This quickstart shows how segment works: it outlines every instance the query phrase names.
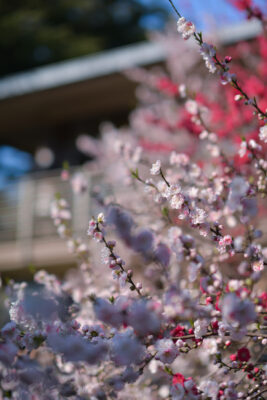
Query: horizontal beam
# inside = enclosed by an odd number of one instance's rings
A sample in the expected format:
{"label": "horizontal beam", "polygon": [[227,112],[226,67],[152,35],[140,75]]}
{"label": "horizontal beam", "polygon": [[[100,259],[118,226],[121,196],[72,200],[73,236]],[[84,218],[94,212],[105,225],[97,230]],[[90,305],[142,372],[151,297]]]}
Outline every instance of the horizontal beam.
{"label": "horizontal beam", "polygon": [[[123,71],[132,67],[152,64],[164,60],[166,53],[165,49],[159,43],[143,42],[140,43],[102,52],[92,56],[85,56],[34,69],[7,77],[0,80],[0,100],[42,91],[105,76]],[[259,21],[255,20],[250,20],[235,25],[227,26],[213,33],[213,36],[223,45],[228,45],[243,40],[247,40],[257,36],[261,33],[262,27]]]}

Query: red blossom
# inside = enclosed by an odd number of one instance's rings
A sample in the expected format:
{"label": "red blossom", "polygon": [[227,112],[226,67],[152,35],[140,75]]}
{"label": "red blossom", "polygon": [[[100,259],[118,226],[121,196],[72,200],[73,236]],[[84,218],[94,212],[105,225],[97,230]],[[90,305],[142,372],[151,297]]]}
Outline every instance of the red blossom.
{"label": "red blossom", "polygon": [[[183,326],[179,325],[177,325],[172,331],[171,329],[170,335],[173,337],[180,337],[185,335],[185,328]],[[173,339],[175,342],[179,339]]]}
{"label": "red blossom", "polygon": [[253,364],[249,363],[251,364],[249,364],[245,367],[244,371],[248,371],[249,372],[253,371],[254,367]]}
{"label": "red blossom", "polygon": [[217,332],[219,327],[219,324],[217,320],[211,323],[211,324],[213,332]]}
{"label": "red blossom", "polygon": [[183,386],[184,386],[184,382],[186,381],[185,377],[181,374],[179,373],[177,373],[173,375],[172,385],[173,383],[173,385],[180,384]]}
{"label": "red blossom", "polygon": [[177,94],[178,93],[178,89],[177,84],[173,83],[169,78],[165,77],[161,78],[160,78],[157,83],[157,88],[167,94],[171,96],[173,96]]}
{"label": "red blossom", "polygon": [[237,355],[235,354],[231,354],[230,357],[231,362],[232,361],[236,361],[237,359]]}
{"label": "red blossom", "polygon": [[213,300],[212,301],[212,297],[207,297],[206,300],[206,304],[211,304]]}
{"label": "red blossom", "polygon": [[168,153],[173,150],[174,150],[174,148],[173,146],[166,143],[156,142],[148,141],[144,139],[141,139],[139,143],[139,144],[144,150],[153,152],[157,152]]}
{"label": "red blossom", "polygon": [[267,308],[267,292],[263,292],[259,297],[260,305],[262,305],[266,310]]}
{"label": "red blossom", "polygon": [[252,0],[230,0],[233,5],[238,9],[242,11],[248,9],[246,8],[250,8],[252,5]]}
{"label": "red blossom", "polygon": [[241,348],[240,348],[237,353],[237,357],[239,361],[246,362],[250,359],[250,354],[249,350],[245,347]]}
{"label": "red blossom", "polygon": [[216,300],[215,307],[217,311],[221,311],[221,308],[219,307],[219,303],[221,295],[221,292],[218,292],[216,296]]}

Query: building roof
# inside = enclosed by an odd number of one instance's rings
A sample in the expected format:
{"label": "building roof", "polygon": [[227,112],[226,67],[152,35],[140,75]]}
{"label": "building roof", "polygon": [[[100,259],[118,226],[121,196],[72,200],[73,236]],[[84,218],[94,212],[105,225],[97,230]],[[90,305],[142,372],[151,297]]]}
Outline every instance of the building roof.
{"label": "building roof", "polygon": [[85,56],[62,62],[38,68],[25,72],[10,76],[0,80],[0,99],[3,99],[15,96],[58,87],[108,75],[125,70],[134,66],[150,64],[160,61],[164,58],[164,49],[156,43],[152,43],[144,42],[107,51],[91,56]]}
{"label": "building roof", "polygon": [[[165,52],[163,47],[159,43],[144,42],[140,43],[102,52],[94,55],[80,57],[38,68],[6,77],[0,80],[0,100],[42,91],[101,77],[120,72],[135,66],[150,65],[162,61],[165,57]],[[238,24],[225,27],[216,32],[216,37],[222,44],[227,45],[238,41],[251,39],[259,34],[262,28],[261,23],[257,20],[250,20]]]}

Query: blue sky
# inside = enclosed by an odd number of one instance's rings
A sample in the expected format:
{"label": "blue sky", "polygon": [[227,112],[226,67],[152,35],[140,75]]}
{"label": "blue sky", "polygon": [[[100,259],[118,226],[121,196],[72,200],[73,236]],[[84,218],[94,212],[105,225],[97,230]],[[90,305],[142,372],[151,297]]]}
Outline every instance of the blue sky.
{"label": "blue sky", "polygon": [[6,185],[8,181],[22,175],[27,172],[31,169],[33,165],[33,161],[31,155],[27,153],[14,148],[10,146],[0,146],[0,189]]}
{"label": "blue sky", "polygon": [[[244,19],[245,13],[241,12],[231,5],[228,0],[176,0],[175,2],[180,9],[185,11],[186,17],[191,17],[198,26],[199,29],[203,29],[220,25],[220,26],[231,23],[235,23]],[[266,7],[266,0],[254,0],[254,4],[256,4],[260,7]]]}
{"label": "blue sky", "polygon": [[[191,20],[197,25],[197,30],[206,30],[212,28],[242,21],[245,17],[245,13],[241,12],[231,5],[229,0],[173,0],[174,4],[182,15]],[[174,13],[168,0],[139,0],[145,4],[151,3],[155,5],[160,4],[166,7],[170,11],[170,15],[172,15],[176,18]],[[254,4],[259,6],[262,10],[267,11],[267,4],[266,0],[254,0]],[[151,19],[144,22],[145,25],[151,27],[149,28],[157,27],[157,22]]]}

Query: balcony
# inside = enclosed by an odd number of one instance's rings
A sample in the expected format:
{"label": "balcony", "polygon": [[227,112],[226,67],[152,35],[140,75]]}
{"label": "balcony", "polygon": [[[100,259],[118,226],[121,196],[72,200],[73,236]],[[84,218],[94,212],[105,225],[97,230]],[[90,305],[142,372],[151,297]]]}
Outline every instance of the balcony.
{"label": "balcony", "polygon": [[58,237],[56,229],[50,216],[50,206],[56,193],[60,193],[68,202],[73,215],[72,225],[74,232],[81,237],[85,235],[87,229],[89,216],[93,215],[90,198],[90,188],[94,182],[99,181],[100,175],[84,172],[88,182],[88,190],[79,196],[73,194],[70,183],[62,181],[60,177],[60,171],[57,170],[49,172],[32,174],[8,186],[4,191],[0,191],[0,271],[8,276],[12,276],[15,273],[20,275],[28,266],[41,267],[50,267],[59,270],[74,265],[75,261],[72,255],[66,249],[66,243]]}

